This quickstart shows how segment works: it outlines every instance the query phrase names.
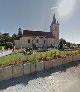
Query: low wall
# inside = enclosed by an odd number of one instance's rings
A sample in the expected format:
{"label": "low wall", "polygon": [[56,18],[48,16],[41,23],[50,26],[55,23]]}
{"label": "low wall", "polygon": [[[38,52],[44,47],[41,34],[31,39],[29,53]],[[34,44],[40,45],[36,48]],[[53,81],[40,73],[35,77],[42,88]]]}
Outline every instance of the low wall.
{"label": "low wall", "polygon": [[30,73],[32,73],[36,71],[36,64],[34,63],[33,65],[31,62],[30,67]]}
{"label": "low wall", "polygon": [[12,78],[12,66],[8,66],[4,68],[0,68],[0,81],[5,80]]}
{"label": "low wall", "polygon": [[25,75],[30,74],[30,63],[26,63],[28,64],[24,64],[23,69],[25,70],[23,70]]}
{"label": "low wall", "polygon": [[80,60],[80,55],[73,55],[72,58],[73,63],[75,61],[76,61]]}
{"label": "low wall", "polygon": [[52,62],[52,66],[55,67],[62,65],[62,58],[56,58],[58,59],[53,59]]}
{"label": "low wall", "polygon": [[36,71],[40,71],[44,70],[44,61],[40,61],[42,62],[37,62],[36,65]]}
{"label": "low wall", "polygon": [[13,77],[15,77],[22,76],[24,71],[23,70],[23,65],[21,64],[16,65],[12,66],[12,73]]}
{"label": "low wall", "polygon": [[0,81],[10,79],[16,77],[21,76],[25,74],[26,75],[31,73],[40,71],[51,68],[51,67],[55,67],[66,64],[70,62],[72,62],[80,60],[80,55],[70,55],[72,56],[67,56],[64,58],[59,58],[48,61],[43,61],[32,64],[32,63],[19,64],[17,65],[8,66],[4,68],[0,68]]}
{"label": "low wall", "polygon": [[48,69],[52,67],[52,61],[44,61],[44,69]]}
{"label": "low wall", "polygon": [[63,65],[73,61],[72,54],[71,56],[67,56],[62,59],[63,62],[62,63]]}

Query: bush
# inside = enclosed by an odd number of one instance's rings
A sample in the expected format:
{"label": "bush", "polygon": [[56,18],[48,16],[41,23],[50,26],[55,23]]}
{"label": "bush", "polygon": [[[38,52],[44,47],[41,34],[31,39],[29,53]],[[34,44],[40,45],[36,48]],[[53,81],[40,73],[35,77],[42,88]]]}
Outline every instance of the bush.
{"label": "bush", "polygon": [[46,60],[47,56],[47,53],[44,53],[42,56],[42,60]]}
{"label": "bush", "polygon": [[46,57],[47,62],[49,59],[49,61],[53,59],[53,57]]}
{"label": "bush", "polygon": [[5,45],[7,50],[9,48],[12,49],[13,43],[11,42],[6,42],[6,43]]}
{"label": "bush", "polygon": [[46,51],[42,48],[38,48],[37,52],[43,52]]}
{"label": "bush", "polygon": [[5,46],[0,46],[0,50],[5,49]]}
{"label": "bush", "polygon": [[41,61],[42,59],[42,53],[38,53],[36,58],[37,58],[38,61]]}
{"label": "bush", "polygon": [[78,54],[80,54],[80,49],[78,49]]}

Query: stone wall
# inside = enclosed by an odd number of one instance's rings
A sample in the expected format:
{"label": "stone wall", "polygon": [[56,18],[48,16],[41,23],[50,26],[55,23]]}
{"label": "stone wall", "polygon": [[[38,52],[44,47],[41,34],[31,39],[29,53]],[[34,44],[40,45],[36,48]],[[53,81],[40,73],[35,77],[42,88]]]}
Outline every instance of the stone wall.
{"label": "stone wall", "polygon": [[47,69],[52,67],[52,61],[44,61],[44,68]]}
{"label": "stone wall", "polygon": [[31,67],[30,72],[32,73],[36,71],[36,64],[34,63],[35,64],[31,63],[30,66],[31,66],[30,69]]}
{"label": "stone wall", "polygon": [[16,77],[21,76],[25,74],[25,75],[36,72],[51,68],[52,67],[56,67],[61,65],[66,64],[70,62],[72,62],[80,60],[80,55],[72,55],[74,56],[70,55],[72,56],[67,56],[64,58],[60,58],[54,59],[50,61],[43,61],[32,64],[34,63],[19,64],[17,65],[8,66],[4,68],[0,68],[0,81],[10,79]]}
{"label": "stone wall", "polygon": [[52,66],[55,67],[62,65],[62,58],[56,58],[58,59],[53,59],[52,62]]}
{"label": "stone wall", "polygon": [[30,63],[26,63],[28,64],[24,64],[24,74],[27,74],[25,75],[30,74]]}
{"label": "stone wall", "polygon": [[40,61],[42,62],[37,62],[36,65],[36,71],[40,71],[44,70],[44,61]]}
{"label": "stone wall", "polygon": [[9,67],[1,68],[0,69],[0,81],[5,80],[12,78],[12,66],[7,66]]}
{"label": "stone wall", "polygon": [[22,76],[24,71],[23,70],[23,65],[22,64],[18,64],[18,65],[11,66],[13,67],[13,73],[12,71],[13,75],[12,73],[13,77],[15,77]]}

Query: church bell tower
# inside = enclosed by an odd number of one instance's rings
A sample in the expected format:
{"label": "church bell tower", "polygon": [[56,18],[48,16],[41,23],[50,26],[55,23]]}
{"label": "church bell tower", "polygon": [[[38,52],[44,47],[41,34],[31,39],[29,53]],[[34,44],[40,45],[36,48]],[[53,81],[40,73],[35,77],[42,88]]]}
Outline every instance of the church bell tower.
{"label": "church bell tower", "polygon": [[55,37],[54,40],[54,45],[57,46],[59,45],[59,24],[57,20],[56,22],[56,19],[55,14],[54,14],[52,22],[50,28],[50,33],[51,31],[54,37]]}

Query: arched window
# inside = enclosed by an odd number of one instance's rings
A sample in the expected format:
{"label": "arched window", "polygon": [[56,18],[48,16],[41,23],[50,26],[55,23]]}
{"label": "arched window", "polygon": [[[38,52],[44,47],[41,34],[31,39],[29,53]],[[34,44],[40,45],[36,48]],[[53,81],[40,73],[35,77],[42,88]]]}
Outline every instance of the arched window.
{"label": "arched window", "polygon": [[36,42],[39,43],[39,39],[38,38]]}
{"label": "arched window", "polygon": [[44,43],[45,45],[45,41],[44,39]]}
{"label": "arched window", "polygon": [[30,39],[28,39],[28,43],[30,43]]}

